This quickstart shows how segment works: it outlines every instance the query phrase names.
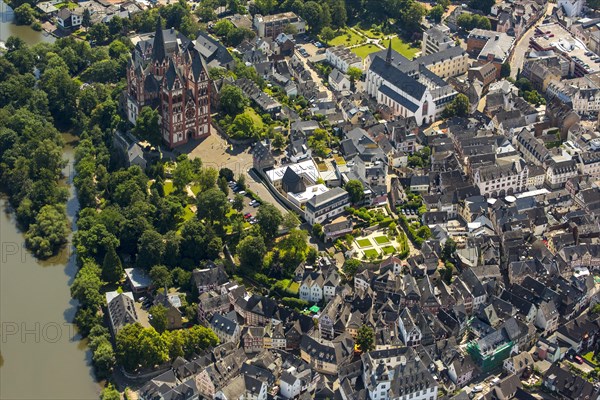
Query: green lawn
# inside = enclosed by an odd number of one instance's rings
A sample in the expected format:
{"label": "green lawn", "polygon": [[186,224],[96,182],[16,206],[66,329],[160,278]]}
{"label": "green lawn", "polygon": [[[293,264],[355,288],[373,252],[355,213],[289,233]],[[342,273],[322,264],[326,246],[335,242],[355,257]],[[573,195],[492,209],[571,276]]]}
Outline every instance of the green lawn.
{"label": "green lawn", "polygon": [[377,243],[381,245],[390,243],[389,239],[385,236],[379,236],[374,238]]}
{"label": "green lawn", "polygon": [[341,45],[346,46],[350,46],[362,43],[366,40],[359,35],[347,28],[341,29],[337,31],[338,36],[331,40],[328,44],[332,46],[337,46]]}
{"label": "green lawn", "polygon": [[360,27],[360,24],[357,24],[352,27],[369,38],[373,39],[377,39],[382,38],[383,34],[384,33],[374,31],[372,28],[365,29]]}
{"label": "green lawn", "polygon": [[591,351],[581,356],[592,364],[596,366],[598,364],[593,360],[594,353],[595,352]]}
{"label": "green lawn", "polygon": [[384,254],[388,255],[393,253],[397,251],[396,250],[393,246],[386,246],[382,248]]}
{"label": "green lawn", "polygon": [[372,246],[372,244],[370,240],[366,238],[364,239],[358,239],[356,240],[358,244],[361,248],[364,248]]}
{"label": "green lawn", "polygon": [[255,126],[258,130],[262,129],[264,125],[262,119],[258,113],[252,108],[248,106],[245,110],[244,114],[249,115],[252,119],[254,122]]}
{"label": "green lawn", "polygon": [[416,54],[420,49],[412,47],[409,43],[407,43],[397,36],[392,39],[392,48],[396,51],[404,56],[410,60],[412,60]]}
{"label": "green lawn", "polygon": [[292,282],[288,288],[289,291],[293,293],[297,294],[299,290],[299,283],[294,281],[295,282]]}
{"label": "green lawn", "polygon": [[166,180],[164,183],[163,187],[165,196],[167,196],[174,191],[174,189],[173,182],[169,180]]}
{"label": "green lawn", "polygon": [[352,48],[351,51],[358,55],[360,57],[364,59],[365,58],[370,54],[382,50],[375,45],[373,44],[366,44],[356,47]]}
{"label": "green lawn", "polygon": [[200,190],[200,188],[199,184],[193,184],[190,189],[196,197]]}
{"label": "green lawn", "polygon": [[368,249],[370,250],[365,250],[364,253],[365,254],[367,258],[375,258],[379,257],[379,253],[378,251],[373,249]]}

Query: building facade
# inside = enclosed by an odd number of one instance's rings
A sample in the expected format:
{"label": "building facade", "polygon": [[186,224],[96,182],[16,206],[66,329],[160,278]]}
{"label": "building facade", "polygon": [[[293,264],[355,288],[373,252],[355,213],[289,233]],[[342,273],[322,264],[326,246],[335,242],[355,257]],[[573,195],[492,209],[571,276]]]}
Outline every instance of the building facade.
{"label": "building facade", "polygon": [[200,139],[210,135],[210,87],[207,67],[205,61],[189,39],[172,29],[163,30],[160,26],[160,17],[154,35],[147,35],[135,46],[127,67],[127,118],[134,125],[143,107],[158,109],[161,138],[169,148],[180,146],[192,139]]}

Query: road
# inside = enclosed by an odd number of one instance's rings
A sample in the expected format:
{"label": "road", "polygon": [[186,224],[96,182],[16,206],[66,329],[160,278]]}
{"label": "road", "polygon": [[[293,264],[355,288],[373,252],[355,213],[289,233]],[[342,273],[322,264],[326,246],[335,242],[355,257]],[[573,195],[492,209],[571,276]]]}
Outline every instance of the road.
{"label": "road", "polygon": [[310,66],[306,58],[301,55],[297,49],[294,54],[295,54],[300,61],[301,61],[305,68],[310,74],[312,79],[317,85],[320,91],[324,91],[327,95],[327,100],[332,101],[334,97],[330,89],[323,84],[323,81],[316,71]]}
{"label": "road", "polygon": [[538,27],[548,15],[552,14],[554,3],[548,3],[546,12],[518,41],[513,52],[510,62],[511,68],[511,77],[515,80],[519,70],[522,70],[525,54],[529,47],[530,40],[534,35],[536,27]]}

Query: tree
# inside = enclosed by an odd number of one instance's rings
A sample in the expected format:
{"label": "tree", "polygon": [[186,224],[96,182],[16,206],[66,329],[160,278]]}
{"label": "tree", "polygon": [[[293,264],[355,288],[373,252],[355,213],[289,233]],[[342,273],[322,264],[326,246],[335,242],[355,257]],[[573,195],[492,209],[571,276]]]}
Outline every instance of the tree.
{"label": "tree", "polygon": [[163,304],[158,304],[151,307],[150,306],[149,313],[151,316],[150,323],[156,330],[156,331],[160,333],[164,332],[167,328],[167,309]]}
{"label": "tree", "polygon": [[489,14],[491,10],[491,7],[495,4],[495,0],[471,0],[470,3],[470,7],[476,9],[483,11],[484,14]]}
{"label": "tree", "polygon": [[242,267],[257,271],[262,267],[264,256],[266,252],[266,247],[263,239],[259,236],[247,236],[239,242],[236,248],[237,253]]}
{"label": "tree", "polygon": [[235,29],[235,27],[232,22],[226,19],[221,19],[216,23],[214,24],[213,29],[214,33],[218,36],[222,37],[226,37],[231,31]]}
{"label": "tree", "polygon": [[241,173],[238,177],[237,181],[236,182],[241,189],[242,190],[246,190],[247,186],[246,185],[246,178],[245,174]]}
{"label": "tree", "polygon": [[219,171],[219,177],[223,177],[227,182],[230,182],[234,180],[234,174],[232,170],[228,168],[221,168]]}
{"label": "tree", "polygon": [[103,23],[98,23],[91,26],[88,31],[88,38],[96,44],[103,44],[108,41],[110,33],[107,25]]}
{"label": "tree", "polygon": [[165,243],[161,234],[153,229],[148,229],[143,232],[138,241],[137,265],[142,268],[150,268],[162,262],[165,250]]}
{"label": "tree", "polygon": [[358,330],[356,338],[356,343],[359,347],[362,353],[367,352],[372,350],[375,348],[374,344],[374,333],[372,328],[367,325],[362,325]]}
{"label": "tree", "polygon": [[258,209],[256,218],[259,226],[264,235],[267,240],[272,240],[276,236],[283,219],[281,212],[272,204],[262,204]]}
{"label": "tree", "polygon": [[336,37],[336,33],[335,32],[332,28],[328,27],[324,27],[321,31],[321,35],[320,35],[325,44],[328,44],[329,42],[330,41]]}
{"label": "tree", "polygon": [[173,184],[176,189],[181,192],[192,180],[194,177],[194,172],[190,161],[185,154],[177,158],[177,164],[173,173]]}
{"label": "tree", "polygon": [[283,217],[283,221],[282,224],[285,229],[290,230],[297,228],[300,224],[300,221],[296,213],[292,211],[288,211]]}
{"label": "tree", "polygon": [[364,187],[361,181],[353,179],[354,180],[349,180],[346,184],[344,188],[349,194],[351,202],[355,204],[363,200],[364,196]]}
{"label": "tree", "polygon": [[34,15],[34,11],[30,4],[25,3],[14,9],[14,15],[15,21],[17,25],[30,25],[35,19]]}
{"label": "tree", "polygon": [[146,140],[154,145],[160,145],[161,137],[159,126],[159,114],[157,109],[155,109],[147,106],[142,108],[142,109],[136,120],[136,124],[133,129],[133,133],[143,140]]}
{"label": "tree", "polygon": [[149,274],[153,284],[157,288],[171,287],[172,282],[171,274],[168,269],[163,265],[156,265],[151,269]]}
{"label": "tree", "polygon": [[312,233],[315,237],[320,238],[323,234],[323,226],[319,223],[315,223],[312,227]]}
{"label": "tree", "polygon": [[121,395],[119,391],[111,384],[107,384],[109,385],[103,389],[101,393],[100,398],[102,400],[121,400]]}
{"label": "tree", "polygon": [[79,301],[80,305],[92,309],[96,309],[104,303],[104,299],[99,289],[104,285],[100,278],[101,272],[100,268],[95,263],[87,260],[77,274],[70,289],[71,293],[71,297]]}
{"label": "tree", "polygon": [[88,7],[86,7],[83,12],[82,19],[82,26],[86,27],[84,28],[88,28],[92,25],[91,22],[91,15],[90,11]]}
{"label": "tree", "polygon": [[108,249],[105,255],[102,268],[102,279],[107,282],[112,283],[117,283],[120,281],[123,274],[123,269],[121,261],[119,257],[116,252],[115,248],[112,244]]}
{"label": "tree", "polygon": [[361,69],[356,67],[351,67],[349,68],[348,69],[347,74],[350,78],[352,84],[361,79],[363,73]]}
{"label": "tree", "polygon": [[244,94],[240,87],[230,85],[226,85],[221,91],[220,96],[220,105],[224,112],[230,116],[234,117],[244,112],[245,107],[249,106],[249,99]]}
{"label": "tree", "polygon": [[323,9],[320,4],[314,1],[307,1],[302,9],[302,17],[309,23],[309,27],[310,31],[314,34],[319,34],[324,26],[324,18]]}
{"label": "tree", "polygon": [[109,378],[114,367],[116,363],[115,353],[113,347],[108,338],[103,337],[99,344],[98,343],[93,351],[92,359],[97,377],[100,379],[105,379]]}
{"label": "tree", "polygon": [[230,135],[231,135],[236,139],[248,139],[253,137],[257,132],[254,122],[251,116],[246,113],[242,113],[237,115],[234,119],[228,130]]}
{"label": "tree", "polygon": [[284,135],[280,132],[275,132],[274,134],[272,143],[273,147],[280,150],[284,148],[286,144],[286,139]]}
{"label": "tree", "polygon": [[470,104],[469,100],[467,96],[461,93],[459,93],[454,99],[453,101],[454,109],[456,115],[462,117],[466,116],[469,112]]}
{"label": "tree", "polygon": [[331,23],[332,27],[337,28],[335,29],[343,28],[346,24],[348,18],[347,13],[346,7],[345,0],[332,0],[331,7]]}
{"label": "tree", "polygon": [[217,185],[222,192],[227,196],[229,193],[229,187],[228,183],[226,179],[222,177],[219,177],[217,181]]}
{"label": "tree", "polygon": [[501,69],[500,74],[502,78],[510,77],[511,73],[511,67],[509,62],[507,61],[501,65]]}
{"label": "tree", "polygon": [[445,11],[444,9],[441,5],[437,5],[435,6],[429,10],[428,15],[431,19],[437,23],[440,23],[442,19],[443,15]]}
{"label": "tree", "polygon": [[351,278],[355,275],[358,270],[362,265],[362,264],[359,260],[355,259],[349,259],[345,261],[343,265],[342,270],[347,277]]}
{"label": "tree", "polygon": [[197,200],[197,215],[200,220],[205,219],[212,223],[217,222],[223,222],[231,206],[225,194],[219,189],[213,188],[206,191],[199,193]]}
{"label": "tree", "polygon": [[68,227],[64,205],[51,205],[49,204],[42,207],[35,218],[35,222],[29,226],[29,228],[25,235],[25,242],[27,247],[32,250],[36,257],[45,258],[49,257],[57,251],[66,241],[68,233]]}
{"label": "tree", "polygon": [[244,196],[239,194],[236,194],[233,199],[233,201],[232,206],[235,210],[240,211],[244,208]]}
{"label": "tree", "polygon": [[442,259],[445,260],[451,260],[456,250],[457,246],[456,242],[451,238],[448,238],[444,244],[442,252]]}

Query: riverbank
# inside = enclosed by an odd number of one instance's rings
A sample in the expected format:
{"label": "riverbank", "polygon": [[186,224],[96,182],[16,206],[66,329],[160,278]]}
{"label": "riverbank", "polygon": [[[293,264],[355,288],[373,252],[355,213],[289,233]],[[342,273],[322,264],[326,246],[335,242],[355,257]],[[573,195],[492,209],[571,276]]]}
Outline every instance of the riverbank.
{"label": "riverbank", "polygon": [[[69,287],[77,270],[75,259],[71,244],[71,234],[67,246],[55,256],[43,261],[36,259],[25,248],[23,233],[18,230],[14,214],[9,210],[7,198],[0,198],[0,279],[0,314],[3,331],[3,337],[0,346],[3,362],[0,371],[0,399],[60,399],[87,400],[97,399],[101,389],[94,376],[91,366],[91,356],[85,341],[81,341],[73,322],[77,303],[70,298]],[[72,183],[74,174],[73,166],[76,137],[64,134],[65,146],[62,154],[69,162],[63,170],[69,190],[67,214],[72,227],[76,230],[75,219],[79,205]]]}

